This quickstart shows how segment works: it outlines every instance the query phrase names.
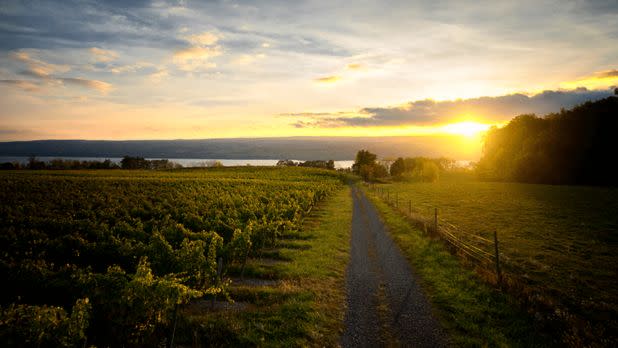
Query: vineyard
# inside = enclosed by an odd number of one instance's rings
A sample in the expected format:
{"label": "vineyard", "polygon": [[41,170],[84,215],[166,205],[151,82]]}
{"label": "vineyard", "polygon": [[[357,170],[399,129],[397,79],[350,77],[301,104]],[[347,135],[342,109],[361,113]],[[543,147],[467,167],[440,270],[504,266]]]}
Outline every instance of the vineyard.
{"label": "vineyard", "polygon": [[0,327],[1,339],[10,345],[59,346],[91,345],[114,346],[156,345],[165,342],[173,325],[178,306],[195,299],[228,298],[229,274],[243,272],[248,260],[275,246],[288,235],[296,233],[302,226],[303,220],[315,205],[342,187],[342,177],[334,171],[296,168],[223,168],[206,170],[150,171],[67,171],[7,172],[0,174],[0,271],[3,280]]}
{"label": "vineyard", "polygon": [[616,231],[618,225],[615,219],[617,190],[604,188],[540,185],[488,182],[480,182],[464,176],[447,176],[436,183],[410,183],[396,182],[386,185],[377,185],[372,189],[376,195],[426,230],[434,231],[437,222],[439,235],[463,257],[477,265],[479,270],[491,278],[496,276],[494,232],[498,234],[500,253],[500,267],[505,279],[502,285],[513,289],[529,301],[547,307],[538,315],[547,315],[549,319],[567,323],[570,331],[563,333],[563,340],[583,344],[580,340],[607,343],[602,340],[612,336],[616,326],[615,316],[618,309],[616,302]]}

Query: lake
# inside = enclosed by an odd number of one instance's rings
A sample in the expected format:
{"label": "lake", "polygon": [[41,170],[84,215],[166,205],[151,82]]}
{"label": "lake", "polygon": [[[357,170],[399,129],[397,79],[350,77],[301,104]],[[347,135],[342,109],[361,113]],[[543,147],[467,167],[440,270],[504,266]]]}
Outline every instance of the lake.
{"label": "lake", "polygon": [[[166,158],[170,161],[180,164],[184,167],[206,167],[214,161],[219,161],[225,166],[243,166],[247,165],[254,166],[275,166],[279,160],[267,159],[210,159],[188,158]],[[36,159],[40,161],[48,162],[54,159],[86,161],[103,161],[107,159],[119,164],[122,158],[118,157],[74,157],[52,156],[37,156]],[[30,157],[22,156],[0,156],[0,163],[11,162],[27,163]],[[335,168],[350,168],[354,162],[354,160],[341,160],[339,161],[334,161],[335,165]],[[158,160],[163,158],[145,158],[149,160]],[[293,161],[298,162],[298,160]]]}

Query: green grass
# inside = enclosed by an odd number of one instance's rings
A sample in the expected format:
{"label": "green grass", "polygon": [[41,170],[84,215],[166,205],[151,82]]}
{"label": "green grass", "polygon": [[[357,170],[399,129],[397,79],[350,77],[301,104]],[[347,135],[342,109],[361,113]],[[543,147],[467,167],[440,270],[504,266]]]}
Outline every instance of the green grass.
{"label": "green grass", "polygon": [[618,244],[618,189],[614,188],[571,186],[560,186],[478,181],[471,177],[462,175],[447,175],[435,183],[419,183],[397,182],[380,186],[394,197],[396,192],[400,204],[407,211],[409,201],[417,213],[431,217],[435,206],[439,211],[439,219],[453,224],[463,232],[472,233],[491,238],[492,231],[496,230],[499,236],[501,252],[504,257],[503,269],[525,286],[526,292],[553,308],[561,308],[561,312],[550,314],[573,327],[568,340],[596,341],[606,344],[605,338],[612,335],[618,327],[615,319],[618,315],[618,286],[617,282]]}
{"label": "green grass", "polygon": [[423,287],[432,303],[441,322],[447,329],[452,341],[456,346],[469,347],[487,346],[494,347],[519,347],[549,346],[553,343],[548,337],[539,333],[531,316],[509,300],[506,295],[479,280],[473,272],[463,267],[457,258],[449,253],[442,242],[425,237],[422,232],[413,226],[400,214],[371,193],[367,193],[378,209],[392,236],[410,262],[416,273],[420,276]]}
{"label": "green grass", "polygon": [[189,308],[180,321],[179,330],[179,342],[189,344],[196,342],[203,345],[218,346],[255,346],[274,347],[337,346],[342,332],[345,306],[345,271],[349,257],[349,242],[351,225],[352,207],[350,192],[346,187],[319,205],[306,220],[302,231],[292,238],[281,243],[277,251],[269,255],[287,261],[268,266],[258,266],[260,260],[253,260],[248,266],[244,276],[278,279],[277,286],[270,287],[232,286],[231,297],[248,304],[248,309],[240,311],[221,311],[196,313]]}

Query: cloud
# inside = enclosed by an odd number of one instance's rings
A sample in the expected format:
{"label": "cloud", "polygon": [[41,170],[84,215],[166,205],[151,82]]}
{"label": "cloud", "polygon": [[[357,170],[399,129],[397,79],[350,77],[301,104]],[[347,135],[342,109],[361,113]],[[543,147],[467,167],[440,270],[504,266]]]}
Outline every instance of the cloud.
{"label": "cloud", "polygon": [[610,87],[618,85],[618,69],[609,69],[611,70],[598,71],[591,75],[580,78],[574,81],[570,81],[562,83],[561,86],[565,88],[573,88],[577,87],[582,86],[593,89],[601,89]]}
{"label": "cloud", "polygon": [[216,64],[210,60],[222,54],[223,51],[221,46],[215,45],[219,39],[215,34],[208,32],[187,36],[186,38],[192,45],[192,46],[178,50],[173,54],[173,62],[180,70],[187,71],[200,71],[216,67]]}
{"label": "cloud", "polygon": [[359,63],[351,63],[346,66],[346,69],[351,70],[360,70],[364,69],[364,65]]}
{"label": "cloud", "polygon": [[340,113],[292,114],[306,118],[306,120],[297,121],[292,124],[299,128],[371,127],[422,126],[471,120],[489,123],[497,123],[506,121],[517,115],[533,113],[540,115],[556,112],[563,108],[569,108],[590,100],[596,100],[613,95],[611,90],[589,90],[584,87],[572,90],[544,91],[535,95],[513,94],[494,97],[486,97],[440,101],[428,99],[410,102],[400,106],[390,107],[370,107],[364,108],[354,113],[347,113],[353,116],[341,116]]}
{"label": "cloud", "polygon": [[101,93],[105,94],[112,90],[113,86],[109,83],[97,80],[92,80],[80,78],[59,78],[58,80],[67,85],[73,85],[87,88],[95,90]]}
{"label": "cloud", "polygon": [[340,76],[332,75],[333,76],[328,76],[317,78],[315,80],[316,82],[324,84],[328,84],[335,83],[341,80],[341,78]]}
{"label": "cloud", "polygon": [[249,65],[255,62],[260,59],[262,59],[266,56],[263,54],[243,54],[241,55],[235,59],[233,61],[234,64],[243,65]]}
{"label": "cloud", "polygon": [[115,60],[119,57],[118,56],[117,52],[110,50],[101,49],[96,47],[93,47],[89,49],[89,51],[93,56],[96,62],[97,62],[107,63]]}
{"label": "cloud", "polygon": [[618,78],[618,69],[611,69],[613,70],[609,70],[598,72],[594,75],[598,78]]}
{"label": "cloud", "polygon": [[180,50],[175,53],[173,57],[173,61],[181,70],[188,71],[204,70],[210,68],[216,67],[216,64],[210,61],[213,57],[216,57],[222,54],[222,49],[218,46],[213,47],[191,47]]}
{"label": "cloud", "polygon": [[26,69],[21,71],[20,74],[34,78],[36,80],[28,80],[10,79],[2,80],[2,84],[13,86],[27,92],[35,92],[40,91],[42,86],[65,85],[71,85],[83,87],[97,91],[101,93],[106,94],[112,90],[112,85],[103,81],[80,78],[59,76],[55,73],[62,73],[70,70],[69,66],[51,64],[35,58],[29,53],[25,51],[16,51],[9,54],[13,59],[27,65]]}
{"label": "cloud", "polygon": [[335,114],[328,112],[298,112],[294,113],[285,113],[279,114],[279,116],[288,117],[318,118],[321,117],[331,117]]}
{"label": "cloud", "polygon": [[11,80],[7,79],[5,80],[0,80],[0,84],[11,86],[15,87],[27,92],[37,92],[41,90],[41,89],[40,85],[34,82],[25,80]]}
{"label": "cloud", "polygon": [[188,41],[194,45],[199,46],[209,46],[215,44],[219,39],[215,34],[208,32],[204,32],[204,33],[192,35],[186,37]]}
{"label": "cloud", "polygon": [[155,67],[155,64],[147,62],[138,62],[134,64],[124,65],[120,65],[112,67],[110,70],[113,74],[118,74],[130,72],[135,72],[142,69],[151,68]]}
{"label": "cloud", "polygon": [[163,68],[162,68],[157,71],[149,75],[149,80],[154,83],[159,83],[164,79],[169,76],[169,73],[167,69]]}
{"label": "cloud", "polygon": [[22,50],[18,51],[10,52],[9,56],[14,60],[25,64],[26,68],[19,73],[26,76],[40,78],[46,78],[50,76],[55,73],[61,73],[69,71],[70,67],[66,65],[61,65],[51,64],[35,58],[28,52]]}

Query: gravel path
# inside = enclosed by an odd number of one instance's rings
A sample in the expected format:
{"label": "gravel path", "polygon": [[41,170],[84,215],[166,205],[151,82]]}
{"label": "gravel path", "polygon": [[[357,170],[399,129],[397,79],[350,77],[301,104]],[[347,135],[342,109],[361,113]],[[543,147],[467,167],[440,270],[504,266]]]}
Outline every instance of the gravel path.
{"label": "gravel path", "polygon": [[408,263],[390,237],[374,206],[356,187],[352,191],[354,199],[351,246],[351,258],[347,271],[347,310],[345,318],[345,330],[341,342],[343,347],[360,347],[393,346],[416,347],[444,347],[448,345],[448,338],[438,322],[431,312],[431,307]]}

